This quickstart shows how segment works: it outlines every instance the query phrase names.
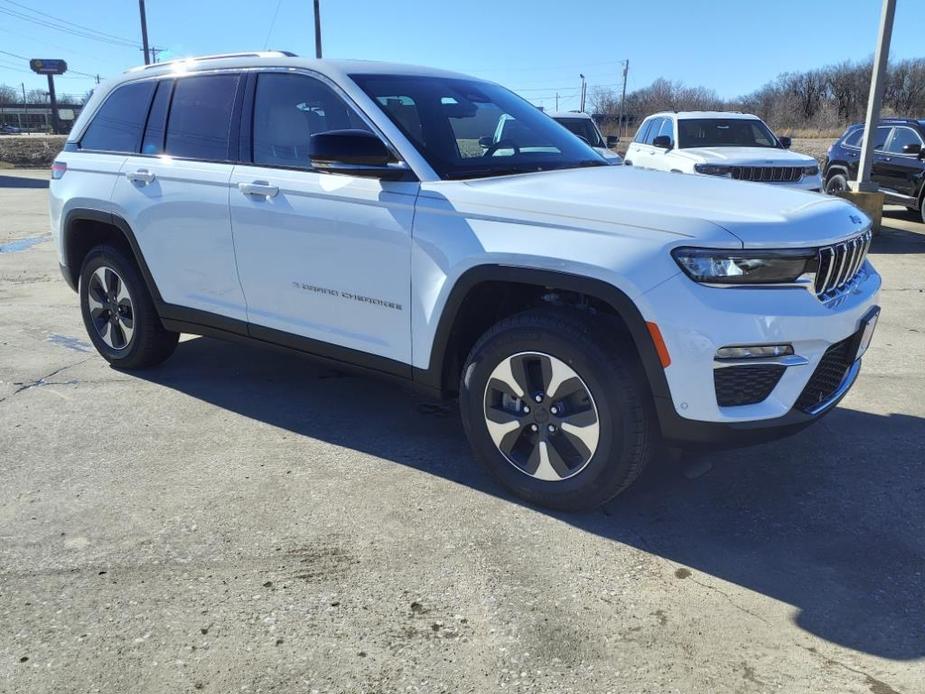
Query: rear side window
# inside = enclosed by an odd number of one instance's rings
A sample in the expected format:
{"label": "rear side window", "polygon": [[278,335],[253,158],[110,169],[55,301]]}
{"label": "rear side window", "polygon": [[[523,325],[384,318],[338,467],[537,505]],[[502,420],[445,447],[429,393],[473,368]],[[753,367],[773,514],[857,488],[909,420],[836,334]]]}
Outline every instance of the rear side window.
{"label": "rear side window", "polygon": [[258,75],[253,120],[253,163],[275,166],[310,168],[309,145],[311,135],[331,130],[352,129],[369,130],[364,121],[329,87],[317,79],[300,75],[274,74]]}
{"label": "rear side window", "polygon": [[82,138],[80,144],[81,149],[104,151],[133,153],[138,151],[151,97],[155,88],[155,81],[145,81],[122,86],[113,91],[93,118]]}
{"label": "rear side window", "polygon": [[642,124],[637,132],[633,142],[640,143],[644,143],[646,138],[647,133],[655,119],[651,119],[646,121]]}
{"label": "rear side window", "polygon": [[858,147],[860,146],[861,140],[863,133],[863,128],[857,128],[844,139],[843,144],[844,146]]}
{"label": "rear side window", "polygon": [[907,145],[922,145],[922,141],[918,134],[910,128],[904,127],[896,127],[894,131],[893,135],[889,143],[887,150],[892,153],[903,153],[903,147]]}
{"label": "rear side window", "polygon": [[175,86],[167,126],[165,152],[172,156],[213,161],[229,161],[229,146],[232,114],[238,81],[238,75],[210,75],[179,79]]}

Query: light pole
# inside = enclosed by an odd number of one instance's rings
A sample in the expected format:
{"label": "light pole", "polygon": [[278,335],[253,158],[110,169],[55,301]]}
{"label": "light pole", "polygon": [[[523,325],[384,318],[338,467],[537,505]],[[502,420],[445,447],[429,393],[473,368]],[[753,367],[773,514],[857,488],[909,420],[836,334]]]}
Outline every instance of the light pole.
{"label": "light pole", "polygon": [[148,39],[146,19],[145,0],[139,0],[139,5],[141,25],[144,60],[145,65],[150,64],[150,59]]}
{"label": "light pole", "polygon": [[862,144],[857,186],[858,192],[876,192],[880,187],[870,179],[877,125],[879,121],[881,105],[886,82],[890,46],[895,10],[895,0],[884,0],[882,8],[878,40],[874,58],[872,76]]}
{"label": "light pole", "polygon": [[623,121],[625,113],[625,102],[627,78],[629,65],[629,59],[624,60],[622,92],[621,96],[618,125],[619,127],[619,134],[622,139],[624,132]]}
{"label": "light pole", "polygon": [[580,94],[580,112],[585,112],[586,88],[586,79],[584,75],[580,74],[581,83]]}
{"label": "light pole", "polygon": [[315,50],[317,60],[322,58],[321,27],[320,20],[320,0],[314,0],[314,13],[315,27],[314,25],[315,33]]}

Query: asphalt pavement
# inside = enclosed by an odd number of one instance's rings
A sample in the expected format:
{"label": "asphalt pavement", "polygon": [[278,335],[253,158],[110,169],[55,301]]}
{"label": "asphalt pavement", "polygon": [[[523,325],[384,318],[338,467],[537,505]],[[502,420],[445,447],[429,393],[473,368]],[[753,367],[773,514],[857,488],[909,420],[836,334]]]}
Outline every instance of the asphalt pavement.
{"label": "asphalt pavement", "polygon": [[201,338],[184,338],[173,357],[160,368],[127,374],[112,369],[90,348],[74,295],[60,278],[48,230],[46,172],[0,171],[0,692],[746,692],[922,693],[925,687],[925,227],[904,211],[891,210],[871,256],[884,278],[881,320],[858,382],[836,411],[813,427],[783,442],[659,463],[636,487],[594,514],[566,515],[528,507],[507,496],[472,460],[453,404],[429,403],[393,384],[342,374],[297,357]]}

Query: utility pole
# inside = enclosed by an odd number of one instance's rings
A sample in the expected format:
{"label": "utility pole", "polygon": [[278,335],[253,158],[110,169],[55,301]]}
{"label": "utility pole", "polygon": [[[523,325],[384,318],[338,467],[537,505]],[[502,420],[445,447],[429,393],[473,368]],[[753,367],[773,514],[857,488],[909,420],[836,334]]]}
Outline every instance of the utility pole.
{"label": "utility pole", "polygon": [[580,96],[580,112],[585,112],[586,88],[586,79],[584,75],[580,74],[581,81]]}
{"label": "utility pole", "polygon": [[876,130],[879,121],[882,99],[886,83],[888,61],[896,3],[895,0],[884,0],[883,4],[877,45],[874,56],[872,76],[862,144],[857,187],[858,192],[876,192],[880,187],[870,179]]}
{"label": "utility pole", "polygon": [[624,136],[624,129],[623,122],[625,114],[625,100],[627,79],[629,64],[629,59],[624,60],[622,91],[619,114],[619,129],[618,131],[621,138]]}
{"label": "utility pole", "polygon": [[557,113],[559,110],[559,95],[558,90],[555,95],[555,109]]}
{"label": "utility pole", "polygon": [[151,61],[150,59],[147,28],[145,4],[145,0],[139,0],[139,5],[141,25],[143,50],[144,56],[144,64],[149,65]]}
{"label": "utility pole", "polygon": [[322,58],[321,28],[320,19],[320,0],[314,0],[314,18],[315,40],[315,51],[317,60]]}
{"label": "utility pole", "polygon": [[153,47],[152,45],[149,49],[152,64],[159,62],[159,54],[167,49]]}

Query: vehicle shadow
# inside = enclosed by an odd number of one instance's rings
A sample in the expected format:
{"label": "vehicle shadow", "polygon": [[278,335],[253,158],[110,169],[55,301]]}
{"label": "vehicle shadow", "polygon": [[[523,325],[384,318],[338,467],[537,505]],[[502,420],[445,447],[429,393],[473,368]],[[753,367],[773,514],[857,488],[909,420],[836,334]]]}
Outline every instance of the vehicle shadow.
{"label": "vehicle shadow", "polygon": [[[676,463],[659,463],[636,486],[600,510],[584,514],[550,514],[580,529],[679,563],[678,580],[712,580],[698,573],[729,581],[795,607],[795,623],[808,632],[845,647],[886,658],[905,660],[925,657],[925,479],[922,474],[925,420],[905,415],[881,416],[840,408],[824,420],[795,437],[774,444],[701,456],[714,465],[709,475],[687,480]],[[454,405],[426,402],[393,383],[336,372],[295,356],[203,338],[182,341],[173,357],[161,368],[137,373],[147,380],[276,427],[382,458],[517,503],[472,460]]]}
{"label": "vehicle shadow", "polygon": [[44,178],[35,178],[19,176],[0,175],[0,189],[5,188],[36,189],[49,188],[49,180]]}
{"label": "vehicle shadow", "polygon": [[897,227],[890,224],[893,219],[905,221],[912,218],[912,213],[885,211],[880,233],[872,240],[870,252],[876,254],[908,254],[925,253],[925,225],[917,225],[918,229],[910,230]]}

